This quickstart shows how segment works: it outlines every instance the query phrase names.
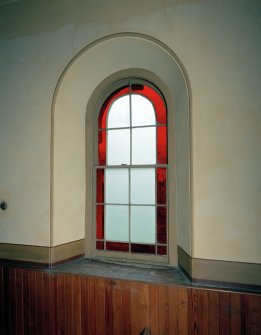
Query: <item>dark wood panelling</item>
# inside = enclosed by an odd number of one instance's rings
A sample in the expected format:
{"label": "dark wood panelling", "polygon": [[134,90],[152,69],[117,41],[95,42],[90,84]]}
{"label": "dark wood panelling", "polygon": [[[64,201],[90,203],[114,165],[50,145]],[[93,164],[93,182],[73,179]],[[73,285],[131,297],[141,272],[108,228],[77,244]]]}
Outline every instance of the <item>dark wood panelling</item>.
{"label": "dark wood panelling", "polygon": [[0,334],[4,334],[4,272],[2,267],[0,267]]}
{"label": "dark wood panelling", "polygon": [[6,335],[12,334],[31,335],[49,334],[57,335],[61,334],[78,335],[140,335],[145,328],[149,329],[151,335],[183,335],[226,334],[233,335],[248,334],[257,335],[261,334],[261,295],[204,289],[193,287],[172,286],[157,284],[150,284],[120,280],[114,280],[69,274],[56,274],[42,271],[8,267],[0,267],[0,333]]}

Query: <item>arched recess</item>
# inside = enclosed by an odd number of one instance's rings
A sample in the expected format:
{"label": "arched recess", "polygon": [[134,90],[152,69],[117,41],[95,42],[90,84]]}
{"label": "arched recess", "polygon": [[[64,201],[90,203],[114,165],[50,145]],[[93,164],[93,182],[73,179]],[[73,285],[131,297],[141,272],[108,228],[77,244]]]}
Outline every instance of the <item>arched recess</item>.
{"label": "arched recess", "polygon": [[[166,100],[168,110],[169,134],[169,146],[170,173],[171,177],[169,186],[173,211],[170,234],[176,235],[175,249],[179,246],[191,256],[191,245],[190,150],[190,117],[189,102],[190,98],[188,80],[183,67],[177,56],[169,48],[153,38],[140,34],[122,33],[104,37],[88,46],[75,57],[66,68],[57,85],[53,103],[52,126],[52,215],[51,228],[52,246],[54,246],[86,238],[86,255],[90,255],[92,249],[91,244],[93,232],[91,221],[93,213],[92,198],[92,174],[93,140],[95,128],[96,112],[99,104],[99,100],[109,86],[115,82],[124,78],[131,77],[143,78],[155,84],[162,92]],[[172,264],[177,264],[176,250],[170,260]]]}

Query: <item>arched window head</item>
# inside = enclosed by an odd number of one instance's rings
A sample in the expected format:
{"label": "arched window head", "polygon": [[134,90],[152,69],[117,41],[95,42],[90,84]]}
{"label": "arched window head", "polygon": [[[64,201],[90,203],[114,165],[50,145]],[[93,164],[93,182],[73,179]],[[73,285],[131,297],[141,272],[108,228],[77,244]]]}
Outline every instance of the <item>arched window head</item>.
{"label": "arched window head", "polygon": [[168,252],[167,197],[167,114],[165,102],[159,91],[150,84],[133,80],[124,85],[109,95],[103,104],[99,114],[98,123],[98,153],[96,171],[96,253],[100,254],[121,255],[128,253],[128,258],[135,254],[148,254],[161,258],[167,256]]}

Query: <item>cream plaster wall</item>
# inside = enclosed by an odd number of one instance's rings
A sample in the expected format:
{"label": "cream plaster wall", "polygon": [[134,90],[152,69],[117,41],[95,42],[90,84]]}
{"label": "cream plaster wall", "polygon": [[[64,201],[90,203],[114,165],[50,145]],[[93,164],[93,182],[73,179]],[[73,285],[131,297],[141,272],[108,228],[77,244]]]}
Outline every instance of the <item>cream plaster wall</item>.
{"label": "cream plaster wall", "polygon": [[[51,105],[56,85],[63,70],[76,54],[92,42],[106,35],[128,31],[150,35],[168,45],[179,57],[187,70],[192,92],[191,108],[192,122],[192,194],[193,198],[192,219],[192,250],[185,248],[193,257],[259,263],[261,259],[261,232],[260,179],[261,161],[259,144],[261,139],[260,122],[261,52],[260,39],[261,23],[260,19],[261,3],[257,0],[175,0],[118,1],[48,0],[44,1],[21,0],[0,3],[0,200],[7,199],[9,206],[6,212],[0,211],[0,242],[42,245],[51,245],[50,227]],[[83,237],[84,227],[74,228],[72,221],[72,230],[62,229],[56,243]],[[57,204],[65,211],[76,210],[82,204],[83,193],[73,191],[73,203]],[[68,143],[61,143],[64,153],[75,144],[77,137],[73,129],[68,129]],[[67,177],[57,161],[58,180]],[[76,118],[72,120],[79,123],[83,120]],[[90,94],[90,88],[86,87],[86,94]],[[97,83],[103,78],[96,76]],[[165,64],[156,64],[163,68]],[[79,181],[77,174],[74,178]]]}

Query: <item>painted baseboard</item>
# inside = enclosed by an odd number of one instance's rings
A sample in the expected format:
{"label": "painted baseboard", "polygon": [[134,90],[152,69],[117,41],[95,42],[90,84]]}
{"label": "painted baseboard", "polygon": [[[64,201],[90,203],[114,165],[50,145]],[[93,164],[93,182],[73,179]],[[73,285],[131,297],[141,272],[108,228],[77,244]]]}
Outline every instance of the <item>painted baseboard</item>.
{"label": "painted baseboard", "polygon": [[14,262],[24,262],[31,263],[48,267],[52,267],[56,264],[80,257],[84,255],[84,239],[79,240],[52,247],[50,247],[27,245],[13,244],[0,243],[0,260]]}
{"label": "painted baseboard", "polygon": [[179,265],[182,269],[194,283],[204,283],[208,282],[225,283],[229,283],[237,285],[246,285],[261,286],[261,264],[227,261],[214,260],[194,258],[187,254],[182,248],[178,246],[178,261]]}

